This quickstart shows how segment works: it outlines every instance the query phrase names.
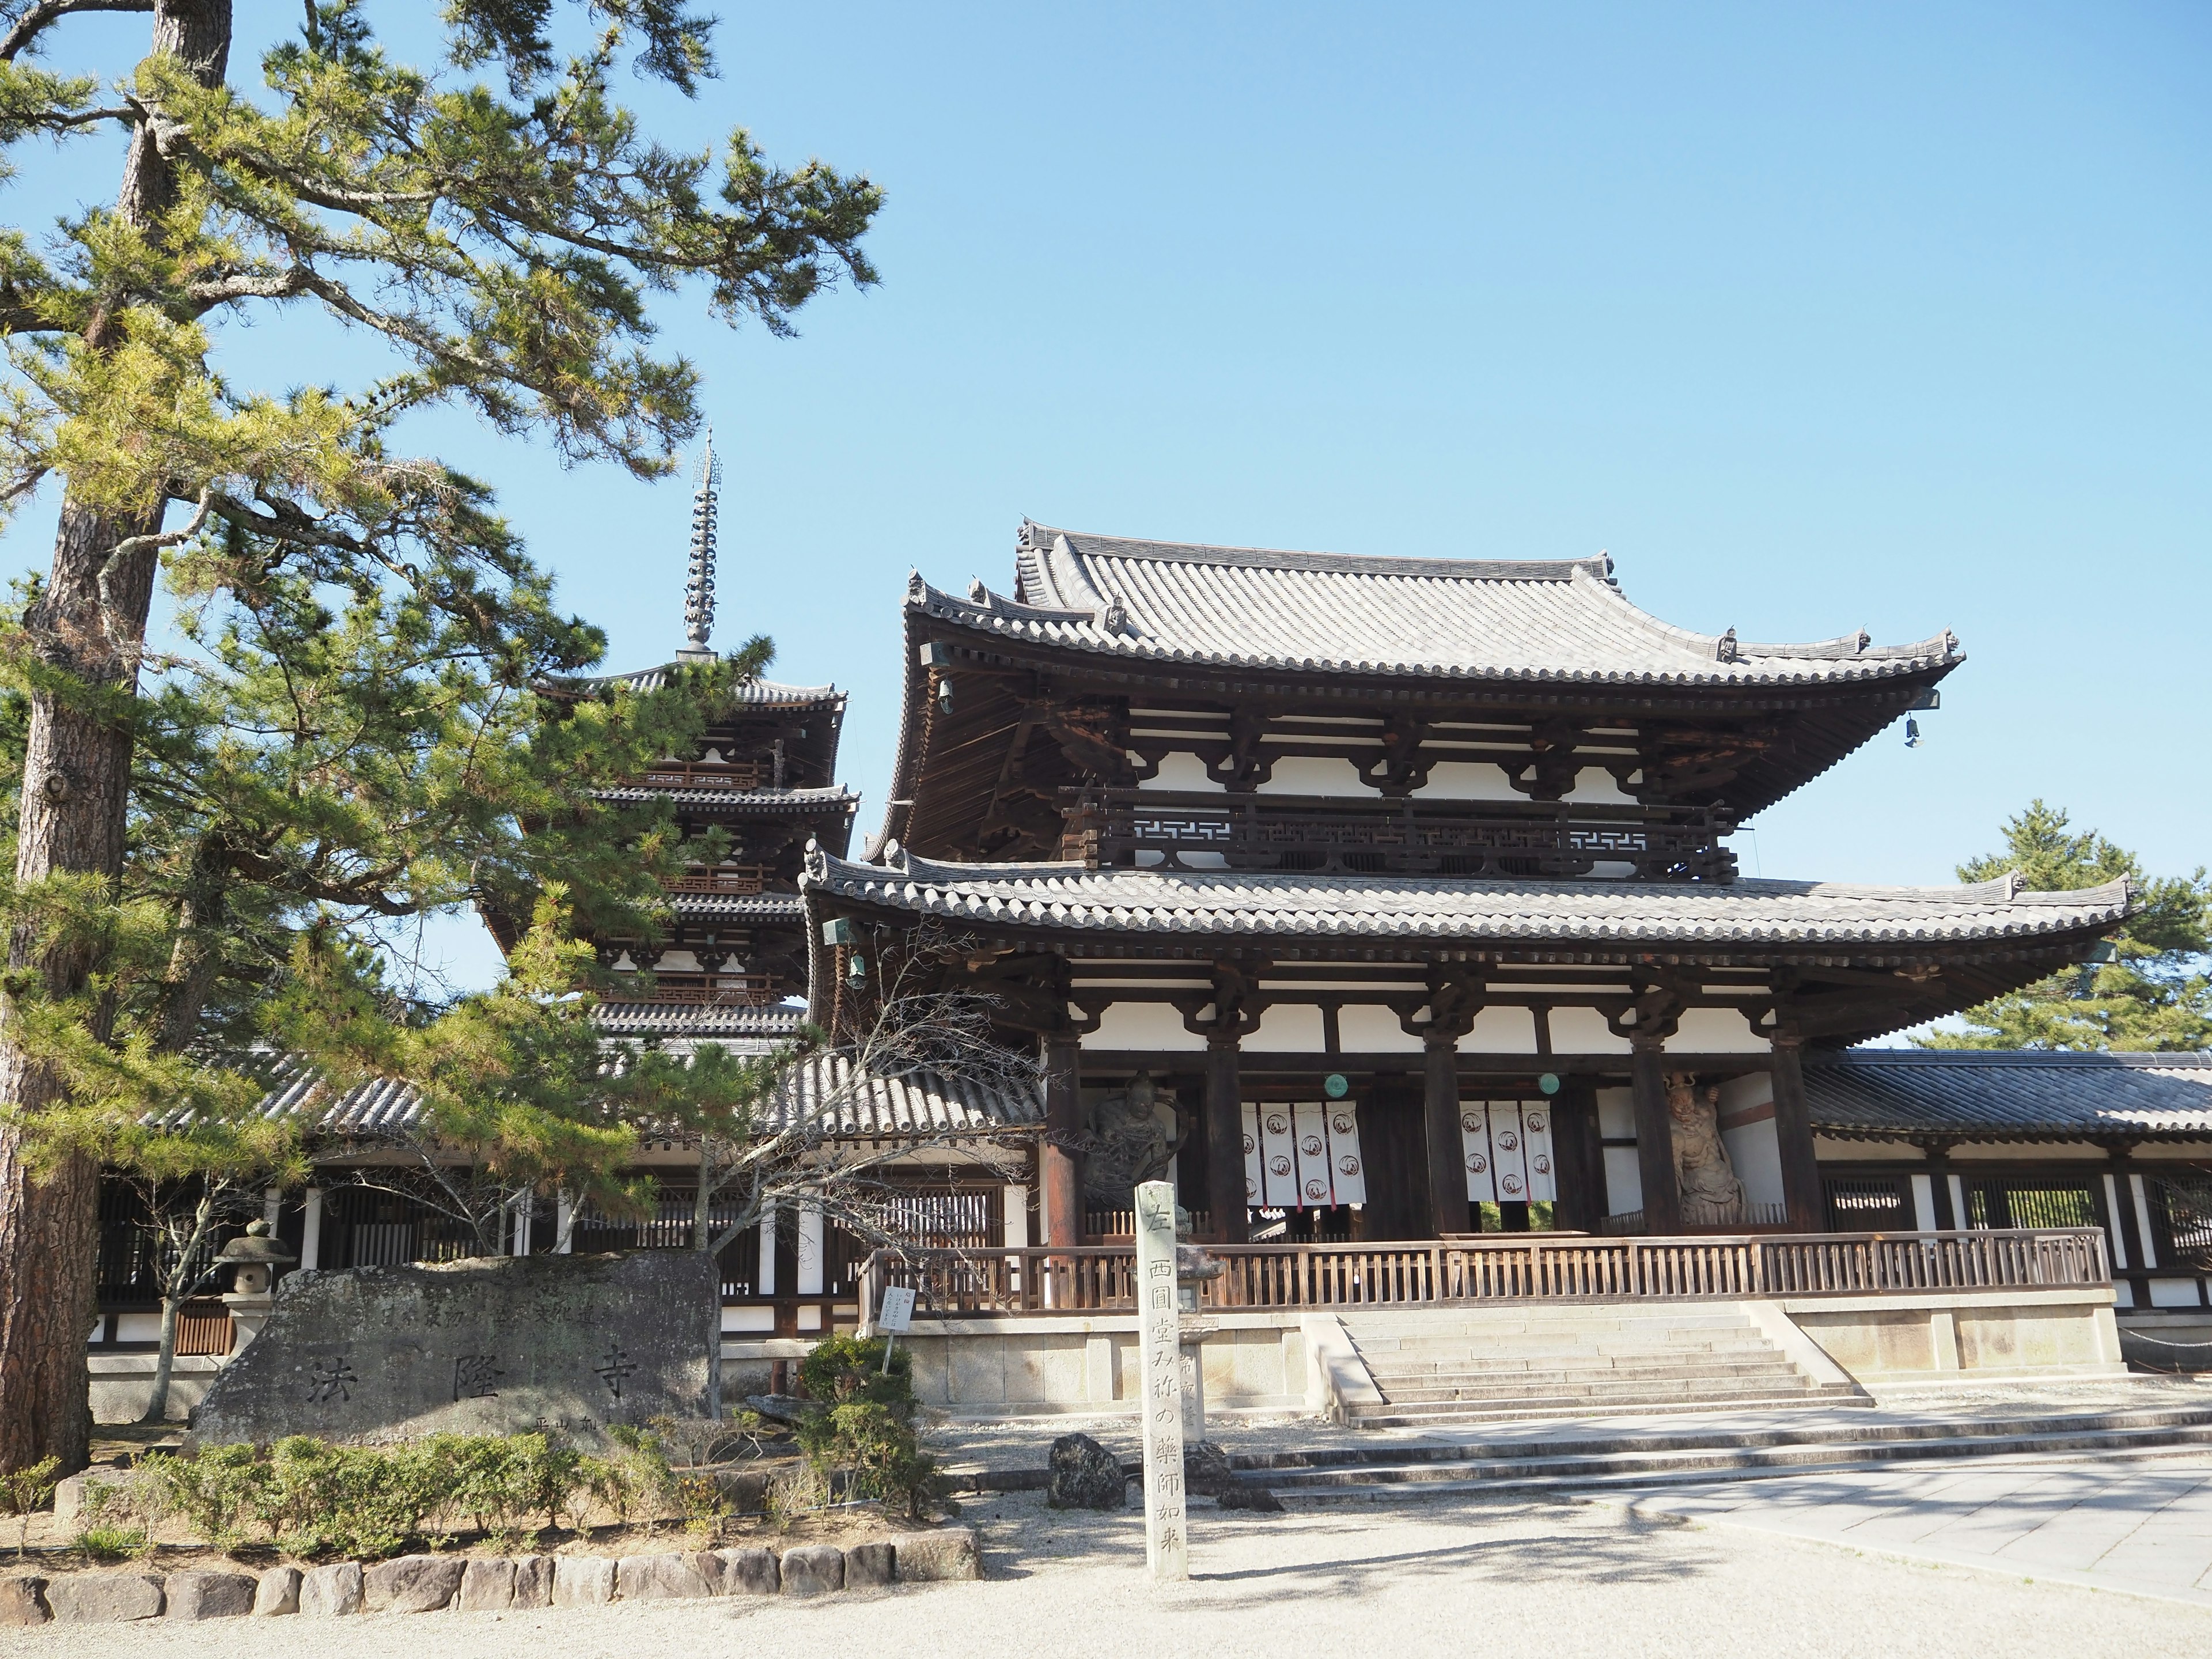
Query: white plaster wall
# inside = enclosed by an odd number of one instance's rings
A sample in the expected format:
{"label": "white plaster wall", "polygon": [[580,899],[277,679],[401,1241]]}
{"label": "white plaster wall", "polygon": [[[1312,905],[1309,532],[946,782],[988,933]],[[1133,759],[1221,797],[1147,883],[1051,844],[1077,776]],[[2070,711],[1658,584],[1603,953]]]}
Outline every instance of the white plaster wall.
{"label": "white plaster wall", "polygon": [[1771,1118],[1722,1133],[1722,1141],[1740,1180],[1743,1182],[1747,1199],[1753,1204],[1778,1204],[1785,1201],[1776,1127]]}
{"label": "white plaster wall", "polygon": [[1613,1034],[1602,1014],[1595,1008],[1559,1007],[1551,1011],[1549,1020],[1553,1052],[1562,1054],[1627,1054],[1632,1050],[1628,1039]]}
{"label": "white plaster wall", "polygon": [[1152,777],[1139,780],[1139,789],[1188,792],[1224,792],[1226,787],[1209,775],[1203,760],[1192,751],[1172,751],[1164,757],[1157,772]]}
{"label": "white plaster wall", "polygon": [[1565,797],[1568,802],[1627,805],[1637,805],[1635,797],[1621,790],[1609,769],[1597,767],[1584,767],[1579,770],[1576,785]]}
{"label": "white plaster wall", "polygon": [[1618,1215],[1642,1208],[1642,1200],[1638,1153],[1635,1148],[1607,1147],[1604,1152],[1608,1213]]}
{"label": "white plaster wall", "polygon": [[1636,1133],[1632,1090],[1624,1086],[1596,1089],[1595,1096],[1601,1137],[1610,1139],[1632,1139]]}
{"label": "white plaster wall", "polygon": [[1771,1053],[1771,1042],[1752,1030],[1748,1018],[1741,1010],[1727,1008],[1691,1008],[1681,1014],[1676,1033],[1667,1039],[1663,1047],[1669,1052],[1701,1053]]}
{"label": "white plaster wall", "polygon": [[1395,1012],[1385,1007],[1363,1005],[1347,1005],[1339,1011],[1340,1044],[1345,1051],[1357,1053],[1383,1052],[1419,1052],[1423,1048],[1422,1038],[1405,1031]]}
{"label": "white plaster wall", "polygon": [[1322,1010],[1316,1005],[1287,1004],[1271,1006],[1264,1012],[1258,1030],[1241,1044],[1244,1050],[1320,1052],[1325,1048],[1325,1033]]}
{"label": "white plaster wall", "polygon": [[1463,1054],[1536,1054],[1534,1013],[1530,1009],[1514,1007],[1486,1007],[1479,1012],[1468,1033],[1458,1041],[1457,1051]]}
{"label": "white plaster wall", "polygon": [[1413,793],[1416,799],[1492,801],[1515,801],[1527,799],[1511,787],[1501,766],[1487,762],[1443,761],[1433,766],[1425,784]]}
{"label": "white plaster wall", "polygon": [[[1723,1127],[1721,1132],[1723,1145],[1752,1203],[1771,1204],[1784,1202],[1776,1124],[1771,1115],[1733,1129]],[[1732,1115],[1772,1104],[1771,1075],[1759,1072],[1724,1082],[1720,1088],[1720,1116],[1724,1120]]]}
{"label": "white plaster wall", "polygon": [[1086,1049],[1202,1051],[1206,1045],[1205,1037],[1185,1028],[1179,1011],[1165,1004],[1133,1001],[1111,1004],[1104,1012],[1097,1029],[1082,1037],[1080,1045]]}
{"label": "white plaster wall", "polygon": [[1370,802],[1377,799],[1376,792],[1361,781],[1352,759],[1340,757],[1280,757],[1274,760],[1270,778],[1255,787],[1257,793],[1351,797]]}

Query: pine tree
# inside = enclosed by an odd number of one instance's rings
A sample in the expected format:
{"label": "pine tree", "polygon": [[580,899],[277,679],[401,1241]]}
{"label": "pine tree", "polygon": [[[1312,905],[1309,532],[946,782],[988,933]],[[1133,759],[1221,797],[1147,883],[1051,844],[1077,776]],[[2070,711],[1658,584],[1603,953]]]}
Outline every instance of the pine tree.
{"label": "pine tree", "polygon": [[1966,1031],[1939,1031],[1914,1040],[1923,1047],[1945,1048],[2105,1050],[2193,1050],[2212,1046],[2212,976],[2207,975],[2205,957],[2212,939],[2212,885],[2202,867],[2190,877],[2146,878],[2138,858],[2094,831],[2072,832],[2068,814],[2038,799],[2005,824],[2005,849],[1958,866],[1960,880],[1982,883],[2017,870],[2030,890],[2075,890],[2125,878],[2133,887],[2135,910],[2113,941],[2110,959],[2067,971],[1965,1011]]}
{"label": "pine tree", "polygon": [[[427,72],[392,61],[350,0],[309,0],[302,33],[264,54],[258,96],[230,84],[231,0],[17,0],[0,13],[0,147],[110,136],[125,150],[116,201],[72,217],[48,243],[0,233],[0,316],[11,376],[0,407],[0,507],[54,477],[64,490],[52,567],[5,644],[19,685],[21,753],[8,965],[0,1006],[0,1470],[58,1454],[66,1469],[84,1462],[89,1428],[82,1340],[91,1315],[98,1172],[83,1151],[40,1163],[26,1125],[76,1100],[100,1049],[170,1065],[255,957],[292,962],[288,939],[305,902],[358,917],[392,897],[415,915],[440,882],[471,886],[401,848],[385,859],[340,787],[271,799],[234,840],[225,811],[132,793],[141,744],[222,757],[228,736],[190,702],[141,697],[151,596],[165,558],[184,593],[293,611],[337,599],[416,610],[424,628],[474,629],[483,675],[519,702],[541,665],[564,653],[531,568],[475,482],[402,447],[410,414],[457,405],[505,434],[541,435],[568,461],[603,460],[657,478],[696,424],[694,369],[654,348],[650,292],[694,287],[718,317],[788,333],[793,312],[840,279],[874,280],[859,242],[881,202],[873,185],[817,163],[778,170],[738,131],[717,158],[654,144],[610,91],[621,64],[690,93],[714,71],[708,26],[670,0],[605,0],[578,9],[599,31],[575,58],[556,58],[552,0],[448,0],[449,66]],[[299,307],[313,309],[384,346],[390,368],[369,384],[258,392],[220,372],[215,322]],[[28,57],[79,12],[150,13],[149,51],[107,84],[42,71]],[[167,866],[170,907],[132,905],[123,884],[134,833]],[[433,739],[405,750],[390,783],[401,794],[435,795],[451,746]],[[167,994],[180,1012],[166,1031],[132,1020],[132,1000]],[[465,831],[489,830],[451,795],[407,833],[446,815]],[[214,831],[198,839],[163,828],[163,814]]]}

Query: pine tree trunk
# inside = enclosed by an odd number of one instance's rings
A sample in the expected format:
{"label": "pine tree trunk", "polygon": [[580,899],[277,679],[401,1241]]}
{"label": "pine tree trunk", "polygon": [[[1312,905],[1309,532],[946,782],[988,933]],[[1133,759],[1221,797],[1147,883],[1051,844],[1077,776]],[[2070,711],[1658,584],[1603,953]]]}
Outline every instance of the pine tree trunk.
{"label": "pine tree trunk", "polygon": [[[98,1171],[87,1158],[73,1158],[40,1180],[29,1167],[20,1128],[0,1128],[0,1471],[58,1455],[64,1474],[83,1468],[88,1455],[90,1415],[85,1348],[95,1310]],[[24,763],[16,877],[20,884],[71,873],[119,878],[124,848],[131,741],[128,725],[74,698],[44,690],[33,695]],[[97,693],[134,690],[157,559],[150,547],[118,560],[110,556],[120,541],[159,529],[162,504],[137,514],[107,514],[65,493],[51,577],[24,623],[29,642],[42,661]],[[205,85],[222,81],[231,34],[230,0],[158,0],[150,50],[181,58]],[[149,228],[175,197],[174,174],[143,125],[129,149],[117,212],[126,223]],[[0,1103],[34,1112],[61,1097],[60,1082],[19,1046],[11,1010],[0,1001]],[[37,973],[52,997],[79,994],[94,964],[84,950],[48,951],[30,930],[18,930],[8,945],[10,970]],[[113,315],[102,313],[88,329],[88,344],[99,350],[118,337]]]}
{"label": "pine tree trunk", "polygon": [[710,1267],[710,1287],[707,1341],[706,1417],[717,1422],[722,1418],[722,1310],[717,1257],[714,1251],[711,1215],[713,1156],[711,1141],[702,1138],[695,1198],[694,1244],[708,1259]]}

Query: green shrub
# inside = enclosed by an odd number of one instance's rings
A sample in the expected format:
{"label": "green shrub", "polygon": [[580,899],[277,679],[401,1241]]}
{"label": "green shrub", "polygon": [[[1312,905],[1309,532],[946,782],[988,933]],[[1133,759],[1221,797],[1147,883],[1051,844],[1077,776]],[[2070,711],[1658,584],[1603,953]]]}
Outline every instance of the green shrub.
{"label": "green shrub", "polygon": [[161,1512],[179,1516],[208,1545],[228,1554],[237,1548],[266,1506],[270,1470],[250,1444],[207,1448],[191,1455],[149,1453],[140,1464],[148,1500]]}
{"label": "green shrub", "polygon": [[42,1460],[0,1474],[0,1508],[19,1519],[18,1560],[25,1555],[31,1516],[51,1501],[56,1487],[59,1457],[52,1455]]}
{"label": "green shrub", "polygon": [[803,1450],[818,1469],[843,1471],[849,1494],[904,1505],[909,1515],[918,1519],[937,1485],[938,1461],[922,1450],[912,1425],[886,1406],[872,1401],[856,1400],[838,1406],[800,1425],[797,1435]]}
{"label": "green shrub", "polygon": [[[831,1407],[858,1401],[883,1405],[902,1422],[911,1421],[918,1405],[912,1386],[912,1356],[909,1349],[890,1346],[886,1337],[864,1339],[842,1334],[824,1338],[799,1362],[799,1383],[806,1397]],[[889,1353],[889,1370],[884,1370],[886,1350]]]}
{"label": "green shrub", "polygon": [[151,1553],[150,1537],[144,1528],[94,1524],[82,1530],[76,1535],[75,1545],[92,1561],[101,1564],[112,1564],[141,1558]]}

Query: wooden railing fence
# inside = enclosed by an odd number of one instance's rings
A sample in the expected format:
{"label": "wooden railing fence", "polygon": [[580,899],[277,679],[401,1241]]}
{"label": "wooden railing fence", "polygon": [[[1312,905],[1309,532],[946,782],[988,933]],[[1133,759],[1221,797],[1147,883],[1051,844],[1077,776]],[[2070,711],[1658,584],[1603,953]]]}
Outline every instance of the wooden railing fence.
{"label": "wooden railing fence", "polygon": [[[1534,1234],[1433,1243],[1207,1246],[1227,1270],[1201,1287],[1201,1306],[1214,1310],[1314,1309],[1522,1300],[1629,1299],[1671,1300],[1923,1292],[2103,1285],[2111,1279],[2101,1231],[2082,1229],[1899,1233],[1617,1238]],[[877,1250],[863,1266],[859,1286],[863,1310],[873,1310],[887,1285],[913,1286],[922,1316],[994,1316],[1133,1310],[1133,1250],[1110,1246],[966,1251]]]}

